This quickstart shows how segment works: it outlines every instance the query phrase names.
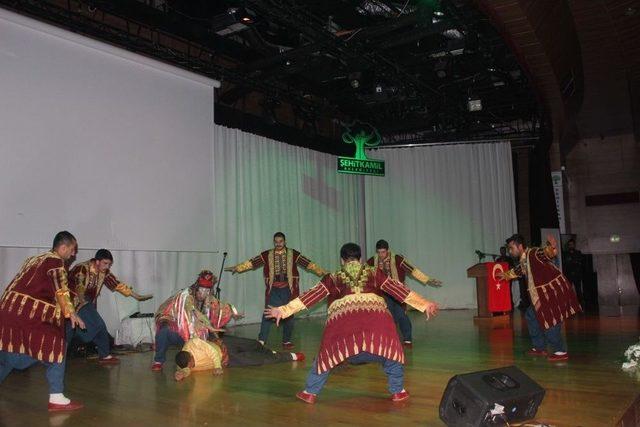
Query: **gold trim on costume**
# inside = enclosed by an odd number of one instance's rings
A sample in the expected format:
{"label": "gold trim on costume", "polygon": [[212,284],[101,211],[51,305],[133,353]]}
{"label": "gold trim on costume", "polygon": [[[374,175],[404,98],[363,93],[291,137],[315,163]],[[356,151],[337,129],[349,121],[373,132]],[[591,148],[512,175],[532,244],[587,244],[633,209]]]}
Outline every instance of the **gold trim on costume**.
{"label": "gold trim on costume", "polygon": [[13,308],[13,306],[16,300],[20,294],[16,292],[14,292],[14,295],[9,305],[8,311],[11,312]]}
{"label": "gold trim on costume", "polygon": [[357,261],[350,261],[343,265],[341,269],[335,274],[337,278],[345,284],[355,293],[361,293],[365,287],[371,275],[374,275],[375,268],[361,263]]}
{"label": "gold trim on costume", "polygon": [[[399,281],[398,268],[397,270],[396,255],[392,251],[388,251],[388,254],[390,271],[389,273],[392,279]],[[380,262],[384,263],[385,259],[381,260],[377,253],[374,256],[374,268],[379,268]]]}
{"label": "gold trim on costume", "polygon": [[411,272],[411,276],[418,281],[425,285],[429,282],[430,278],[429,276],[417,268],[413,268],[415,269]]}
{"label": "gold trim on costume", "polygon": [[511,269],[503,273],[503,276],[505,280],[513,280],[519,278],[519,275],[513,270],[515,269]]}
{"label": "gold trim on costume", "polygon": [[294,261],[293,259],[294,255],[294,251],[287,248],[285,248],[286,252],[286,262],[287,280],[290,291],[293,293],[293,288],[294,280],[293,271]]}
{"label": "gold trim on costume", "polygon": [[390,263],[391,277],[395,280],[399,281],[399,276],[397,262],[395,253],[391,251],[389,251],[388,255],[390,258]]}
{"label": "gold trim on costume", "polygon": [[327,313],[327,322],[336,317],[355,311],[386,311],[388,310],[386,302],[384,298],[373,293],[353,293],[334,301],[328,308]]}
{"label": "gold trim on costume", "polygon": [[236,265],[235,269],[237,273],[240,273],[251,270],[253,267],[251,260],[248,260]]}
{"label": "gold trim on costume", "polygon": [[316,264],[312,262],[310,262],[307,266],[307,270],[308,270],[320,277],[321,277],[327,274],[327,272]]}
{"label": "gold trim on costume", "polygon": [[13,353],[13,342],[12,344],[13,338],[13,329],[11,328],[9,328],[9,333],[10,331],[9,338],[9,343],[7,347],[7,352],[11,353],[12,351]]}
{"label": "gold trim on costume", "polygon": [[427,300],[415,291],[411,291],[406,298],[404,302],[421,312],[425,312],[427,308],[428,302]]}
{"label": "gold trim on costume", "polygon": [[60,311],[65,318],[69,318],[75,311],[73,303],[71,302],[69,290],[67,289],[60,289],[55,292],[55,298],[59,307]]}
{"label": "gold trim on costume", "polygon": [[533,249],[527,248],[524,253],[521,262],[521,264],[523,259],[525,264],[527,275],[527,288],[530,295],[530,299],[532,304],[537,311],[540,306],[539,297],[538,292],[536,288],[529,261],[529,252]]}
{"label": "gold trim on costume", "polygon": [[126,297],[130,297],[131,296],[133,292],[131,287],[123,283],[119,283],[114,290],[119,293]]}
{"label": "gold trim on costume", "polygon": [[287,318],[307,308],[302,302],[299,298],[295,298],[285,305],[280,307],[279,308],[282,314],[282,319]]}
{"label": "gold trim on costume", "polygon": [[273,285],[275,276],[275,249],[270,249],[267,256],[268,270],[268,285],[270,289],[272,285]]}
{"label": "gold trim on costume", "polygon": [[20,303],[19,308],[17,314],[19,316],[21,315],[24,308],[25,304],[27,301],[27,299],[23,297]]}
{"label": "gold trim on costume", "polygon": [[[49,258],[53,258],[58,259],[62,261],[62,258],[53,251],[49,251],[42,254],[37,255],[29,258],[24,262],[18,274],[14,278],[9,285],[5,291],[5,293],[12,290],[21,280],[33,267],[39,268],[45,260]],[[35,275],[33,275],[26,284],[25,286],[29,286]]]}

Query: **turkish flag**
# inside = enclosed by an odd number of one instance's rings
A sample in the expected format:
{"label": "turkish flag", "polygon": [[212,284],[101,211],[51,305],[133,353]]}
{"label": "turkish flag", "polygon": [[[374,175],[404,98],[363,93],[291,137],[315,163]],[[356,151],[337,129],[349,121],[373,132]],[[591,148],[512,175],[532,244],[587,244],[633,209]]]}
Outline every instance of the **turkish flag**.
{"label": "turkish flag", "polygon": [[511,296],[510,281],[500,280],[496,277],[498,273],[507,271],[510,268],[506,262],[495,263],[497,262],[486,262],[487,274],[488,304],[489,312],[506,312],[512,310]]}

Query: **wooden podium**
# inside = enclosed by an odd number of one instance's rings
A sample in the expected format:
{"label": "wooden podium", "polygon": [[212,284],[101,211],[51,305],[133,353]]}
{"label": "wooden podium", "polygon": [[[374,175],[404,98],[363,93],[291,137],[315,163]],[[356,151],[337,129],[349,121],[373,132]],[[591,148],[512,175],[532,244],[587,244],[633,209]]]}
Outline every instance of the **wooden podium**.
{"label": "wooden podium", "polygon": [[476,279],[477,309],[477,318],[493,318],[492,314],[489,310],[488,305],[487,273],[487,269],[484,263],[478,263],[467,269],[467,277]]}

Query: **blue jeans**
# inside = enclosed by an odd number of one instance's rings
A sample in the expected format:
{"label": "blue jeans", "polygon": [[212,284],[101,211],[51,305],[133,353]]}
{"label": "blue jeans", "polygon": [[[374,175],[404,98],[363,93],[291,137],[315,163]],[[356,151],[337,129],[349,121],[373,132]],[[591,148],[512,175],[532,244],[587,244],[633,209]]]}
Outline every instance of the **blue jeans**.
{"label": "blue jeans", "polygon": [[154,362],[164,363],[166,360],[166,353],[170,345],[177,345],[182,347],[185,343],[181,336],[177,333],[171,330],[167,325],[163,325],[156,333],[155,340],[155,351]]}
{"label": "blue jeans", "polygon": [[43,362],[25,354],[2,351],[0,351],[0,382],[1,384],[13,369],[24,370],[38,363],[42,363],[46,368],[46,376],[49,386],[49,393],[63,393],[64,385],[64,378],[66,357],[63,362],[57,363]]}
{"label": "blue jeans", "polygon": [[561,330],[562,322],[557,323],[556,325],[544,331],[539,324],[533,306],[529,306],[525,312],[525,319],[526,319],[529,332],[534,348],[538,350],[546,350],[547,342],[551,347],[554,352],[566,352],[566,346],[563,340]]}
{"label": "blue jeans", "polygon": [[388,308],[391,313],[395,323],[398,324],[399,328],[404,341],[412,341],[412,325],[410,320],[402,304],[392,297],[386,294],[384,296]]}
{"label": "blue jeans", "polygon": [[93,304],[89,303],[80,308],[77,314],[85,322],[85,329],[76,328],[72,328],[69,321],[66,322],[66,335],[67,343],[70,343],[73,338],[78,337],[84,343],[88,343],[92,342],[96,345],[99,357],[102,358],[107,357],[110,353],[109,336],[106,325]]}
{"label": "blue jeans", "polygon": [[[287,287],[285,288],[272,288],[269,295],[268,305],[275,307],[286,305],[291,299],[291,290]],[[282,342],[284,343],[291,342],[294,324],[294,317],[292,316],[288,318],[281,320],[280,324],[283,328],[283,335]],[[268,338],[270,329],[275,320],[266,318],[263,313],[259,335],[258,339],[261,341],[266,342]]]}
{"label": "blue jeans", "polygon": [[[348,358],[349,362],[357,364],[377,362],[375,363],[381,363],[388,380],[388,391],[393,394],[403,391],[403,375],[404,371],[401,363],[376,355],[366,352],[362,352],[354,356]],[[326,371],[321,374],[317,374],[317,359],[315,358],[311,369],[307,377],[305,387],[306,392],[314,394],[319,394],[327,381],[331,370]]]}

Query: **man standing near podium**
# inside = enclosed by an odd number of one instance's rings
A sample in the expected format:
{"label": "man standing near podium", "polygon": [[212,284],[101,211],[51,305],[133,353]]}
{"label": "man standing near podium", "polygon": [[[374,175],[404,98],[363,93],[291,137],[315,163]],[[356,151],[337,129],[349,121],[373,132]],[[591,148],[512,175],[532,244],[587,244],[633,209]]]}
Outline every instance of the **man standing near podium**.
{"label": "man standing near podium", "polygon": [[[388,276],[404,284],[407,273],[424,285],[440,286],[441,282],[428,276],[409,262],[403,255],[396,254],[390,251],[388,242],[384,240],[379,240],[376,244],[376,255],[368,259],[367,264],[381,270]],[[383,296],[392,315],[395,323],[399,326],[403,339],[403,345],[408,348],[412,348],[412,325],[410,320],[406,313],[405,304],[401,303],[384,293]]]}
{"label": "man standing near podium", "polygon": [[562,322],[582,310],[572,285],[552,261],[557,255],[557,242],[553,236],[547,236],[547,245],[543,248],[534,247],[528,248],[522,235],[515,234],[506,240],[511,256],[519,260],[519,264],[511,270],[498,274],[502,280],[510,280],[522,277],[526,277],[531,304],[525,312],[525,316],[532,341],[533,347],[527,354],[534,356],[547,356],[547,344],[551,346],[553,353],[548,356],[548,361],[563,361],[569,358],[565,342],[562,337]]}

